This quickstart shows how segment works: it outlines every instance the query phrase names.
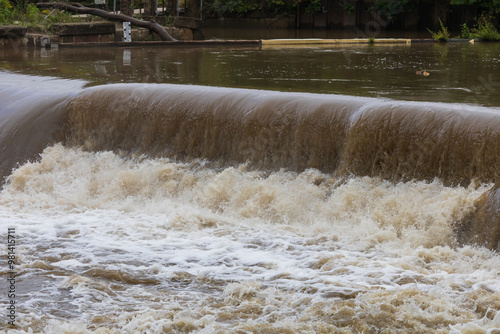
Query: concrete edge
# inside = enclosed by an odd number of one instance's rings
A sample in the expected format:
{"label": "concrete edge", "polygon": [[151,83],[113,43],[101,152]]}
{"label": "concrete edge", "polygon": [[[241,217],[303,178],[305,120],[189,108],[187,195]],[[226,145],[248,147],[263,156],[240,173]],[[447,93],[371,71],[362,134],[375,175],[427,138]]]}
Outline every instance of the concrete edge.
{"label": "concrete edge", "polygon": [[187,47],[200,47],[223,46],[257,47],[261,45],[259,40],[193,40],[191,41],[142,41],[98,43],[62,43],[58,46],[62,48],[81,47],[137,47],[152,46]]}
{"label": "concrete edge", "polygon": [[411,39],[384,38],[376,39],[370,39],[366,38],[360,39],[316,39],[313,38],[309,39],[271,39],[261,40],[262,46],[276,46],[299,45],[315,45],[336,44],[334,45],[351,44],[396,44],[407,45],[411,44]]}
{"label": "concrete edge", "polygon": [[442,41],[442,42],[433,40],[435,39],[412,39],[412,43],[444,43],[442,44],[451,43],[461,43],[465,44],[468,43],[473,44],[479,40],[475,39],[463,39],[451,38],[446,41]]}

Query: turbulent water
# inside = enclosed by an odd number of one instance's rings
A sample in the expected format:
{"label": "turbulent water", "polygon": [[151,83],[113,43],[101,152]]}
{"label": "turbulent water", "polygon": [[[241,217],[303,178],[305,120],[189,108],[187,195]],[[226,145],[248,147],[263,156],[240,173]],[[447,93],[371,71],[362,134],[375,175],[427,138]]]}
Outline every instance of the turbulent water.
{"label": "turbulent water", "polygon": [[[0,331],[11,333],[428,333],[500,333],[500,256],[496,250],[457,241],[456,230],[475,209],[475,203],[498,179],[500,171],[500,109],[468,105],[406,102],[358,97],[177,85],[123,84],[83,88],[84,82],[0,73],[0,169],[4,179],[0,199],[0,222],[5,236],[8,227],[16,228],[16,327],[0,326]],[[9,277],[6,257],[0,259],[2,281]],[[7,284],[1,283],[0,291],[5,297]]]}

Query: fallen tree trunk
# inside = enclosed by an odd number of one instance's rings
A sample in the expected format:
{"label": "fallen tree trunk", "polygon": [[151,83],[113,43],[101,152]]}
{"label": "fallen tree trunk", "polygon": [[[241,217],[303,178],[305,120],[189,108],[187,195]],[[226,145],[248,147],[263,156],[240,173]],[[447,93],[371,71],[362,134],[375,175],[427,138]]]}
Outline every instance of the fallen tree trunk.
{"label": "fallen tree trunk", "polygon": [[114,21],[129,22],[133,25],[139,27],[146,28],[155,33],[158,34],[163,41],[178,41],[170,35],[162,26],[153,20],[149,21],[149,22],[136,19],[127,15],[111,13],[101,9],[93,8],[86,7],[82,5],[77,3],[70,5],[65,3],[55,2],[50,2],[48,3],[38,3],[35,5],[39,8],[52,8],[59,9],[81,14],[87,14],[99,16]]}

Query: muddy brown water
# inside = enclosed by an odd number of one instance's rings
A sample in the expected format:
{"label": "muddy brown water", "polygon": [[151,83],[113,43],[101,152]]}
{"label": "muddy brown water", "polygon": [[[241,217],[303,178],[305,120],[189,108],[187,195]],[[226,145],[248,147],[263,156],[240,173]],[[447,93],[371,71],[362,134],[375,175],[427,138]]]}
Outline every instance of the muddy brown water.
{"label": "muddy brown water", "polygon": [[[456,239],[457,223],[470,217],[476,203],[487,202],[479,218],[489,214],[497,200],[486,201],[484,196],[498,177],[500,154],[499,46],[495,44],[425,44],[406,46],[372,46],[278,49],[97,48],[46,50],[0,50],[0,152],[4,182],[0,197],[0,226],[16,228],[16,327],[0,327],[3,332],[200,333],[410,332],[459,333],[478,330],[494,332],[500,328],[500,258],[497,252]],[[460,240],[476,234],[489,236],[482,226],[471,224],[461,230]],[[8,278],[6,259],[0,258],[0,277]],[[417,75],[418,70],[428,70],[430,76]],[[6,284],[1,284],[0,292],[6,295]]]}

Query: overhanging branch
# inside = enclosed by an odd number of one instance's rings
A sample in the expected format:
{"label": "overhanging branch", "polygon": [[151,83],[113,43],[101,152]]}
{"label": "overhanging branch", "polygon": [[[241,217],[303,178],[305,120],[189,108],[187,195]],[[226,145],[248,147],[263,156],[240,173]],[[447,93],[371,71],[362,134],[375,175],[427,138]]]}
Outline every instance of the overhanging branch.
{"label": "overhanging branch", "polygon": [[146,28],[155,33],[158,34],[163,41],[178,41],[170,35],[162,26],[153,20],[149,21],[149,22],[136,19],[132,17],[126,15],[113,13],[103,10],[95,8],[89,8],[77,3],[70,5],[65,3],[55,2],[50,2],[48,3],[38,3],[35,5],[39,8],[54,8],[68,11],[81,14],[87,14],[94,15],[105,18],[110,20],[124,22],[129,22],[133,25],[139,27]]}

